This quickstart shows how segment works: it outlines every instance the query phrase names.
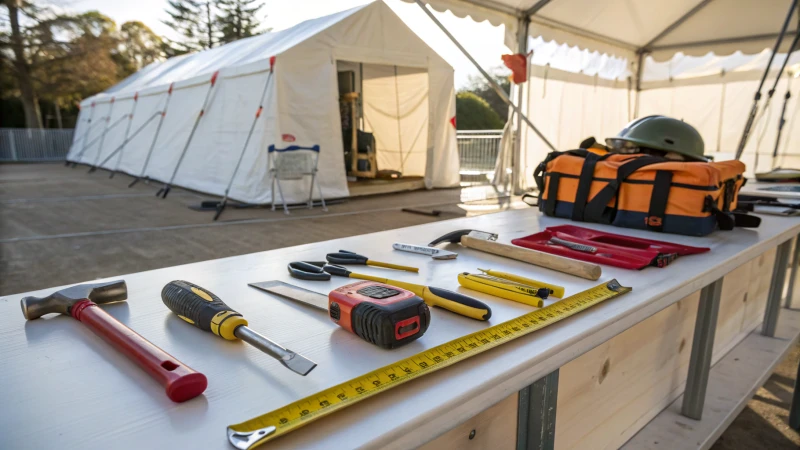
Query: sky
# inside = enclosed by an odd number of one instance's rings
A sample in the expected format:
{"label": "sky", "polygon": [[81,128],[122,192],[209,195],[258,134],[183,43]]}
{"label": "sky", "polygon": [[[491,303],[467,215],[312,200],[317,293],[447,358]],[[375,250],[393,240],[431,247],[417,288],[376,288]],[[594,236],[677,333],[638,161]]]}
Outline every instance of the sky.
{"label": "sky", "polygon": [[[127,21],[138,20],[150,27],[156,34],[175,39],[179,38],[174,31],[161,22],[168,17],[165,12],[167,0],[53,0],[65,9],[77,12],[96,10],[111,18],[119,25]],[[477,23],[469,18],[458,18],[448,12],[444,13],[433,12],[437,17],[485,69],[502,65],[500,56],[511,51],[503,44],[504,36],[503,26],[495,27],[487,22]],[[457,88],[466,87],[469,76],[478,75],[478,71],[472,65],[416,4],[395,0],[385,1],[408,26],[454,67]],[[264,0],[265,5],[259,12],[263,27],[271,28],[276,31],[288,28],[305,20],[330,14],[369,2],[368,0]]]}

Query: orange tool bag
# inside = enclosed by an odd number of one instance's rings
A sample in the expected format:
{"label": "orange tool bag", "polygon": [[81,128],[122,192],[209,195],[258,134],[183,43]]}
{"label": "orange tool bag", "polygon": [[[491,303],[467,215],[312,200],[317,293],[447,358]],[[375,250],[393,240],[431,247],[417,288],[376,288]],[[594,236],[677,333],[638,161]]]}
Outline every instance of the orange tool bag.
{"label": "orange tool bag", "polygon": [[735,226],[758,227],[761,218],[733,212],[736,208],[738,192],[744,182],[745,165],[739,161],[709,162],[678,162],[646,154],[599,154],[580,149],[563,152],[553,152],[537,167],[534,176],[540,192],[538,206],[546,215],[579,221],[609,224],[622,227],[704,237],[717,229],[730,230]]}

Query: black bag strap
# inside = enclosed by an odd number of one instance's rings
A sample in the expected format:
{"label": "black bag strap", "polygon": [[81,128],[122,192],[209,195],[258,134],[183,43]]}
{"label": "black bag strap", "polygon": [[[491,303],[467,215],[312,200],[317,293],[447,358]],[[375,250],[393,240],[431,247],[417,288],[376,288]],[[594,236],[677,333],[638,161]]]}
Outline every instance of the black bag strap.
{"label": "black bag strap", "polygon": [[576,150],[560,151],[562,152],[556,151],[550,152],[546,157],[537,167],[534,172],[534,179],[540,192],[544,190],[545,178],[544,174],[546,173],[547,164],[558,157],[565,155],[571,155],[586,158],[591,155],[599,160],[604,160],[612,154],[610,153],[601,156],[584,149],[574,149]]}
{"label": "black bag strap", "polygon": [[594,175],[595,168],[600,156],[593,153],[587,152],[581,171],[579,178],[579,182],[575,197],[571,219],[575,221],[584,221],[584,212],[587,202]]}
{"label": "black bag strap", "polygon": [[639,169],[649,165],[665,162],[667,162],[666,158],[650,156],[644,156],[629,161],[620,166],[617,173],[617,178],[607,183],[607,184],[586,206],[584,214],[586,221],[596,222],[600,222],[606,206],[616,195],[622,182]]}
{"label": "black bag strap", "polygon": [[541,198],[544,194],[544,190],[540,191],[540,199],[539,203],[543,208],[544,213],[549,216],[555,216],[555,210],[558,192],[560,177],[560,173],[551,173],[548,188],[548,195],[543,204]]}
{"label": "black bag strap", "polygon": [[739,212],[734,212],[730,214],[732,214],[734,218],[735,222],[735,226],[745,228],[756,228],[760,226],[761,222],[761,218],[757,216]]}
{"label": "black bag strap", "polygon": [[670,191],[673,172],[669,171],[657,171],[654,182],[650,202],[648,217],[645,219],[648,230],[662,232],[663,230],[663,224]]}
{"label": "black bag strap", "polygon": [[[528,192],[527,192],[523,194],[522,193],[521,200],[529,206],[536,207],[534,206],[539,206],[539,203],[538,196],[532,194]],[[531,199],[536,199],[536,204],[529,200]]]}

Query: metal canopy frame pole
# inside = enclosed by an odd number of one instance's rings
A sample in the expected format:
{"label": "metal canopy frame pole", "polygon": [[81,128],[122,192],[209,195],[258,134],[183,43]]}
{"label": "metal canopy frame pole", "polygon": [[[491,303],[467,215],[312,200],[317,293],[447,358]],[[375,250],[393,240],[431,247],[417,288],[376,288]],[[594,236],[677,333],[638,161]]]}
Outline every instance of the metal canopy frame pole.
{"label": "metal canopy frame pole", "polygon": [[[797,6],[798,0],[793,0],[784,22],[761,79],[746,123],[736,152],[736,160],[740,160],[743,152],[748,140],[756,115],[761,97],[761,91],[768,75],[775,56],[779,49],[791,18]],[[774,91],[771,91],[764,109],[766,109]],[[788,53],[781,70],[782,71],[789,56]],[[780,78],[780,72],[777,77]]]}
{"label": "metal canopy frame pole", "polygon": [[[514,169],[519,168],[522,160],[523,143],[522,142],[522,121],[521,114],[516,114],[516,129],[514,135],[514,144],[511,161],[511,193],[515,195],[521,195],[519,170]],[[527,55],[528,49],[528,28],[531,20],[526,16],[519,20],[518,29],[518,53]],[[518,83],[515,87],[517,92],[517,103],[521,110],[524,100],[524,85]],[[527,75],[526,84],[529,85],[530,76],[529,63],[526,55],[526,73]]]}
{"label": "metal canopy frame pole", "polygon": [[519,392],[518,402],[517,435],[516,450],[554,450],[559,373],[557,369]]}
{"label": "metal canopy frame pole", "polygon": [[701,420],[711,364],[712,354],[723,281],[721,278],[704,287],[701,291],[696,319],[689,369],[681,412],[684,416],[697,420]]}
{"label": "metal canopy frame pole", "polygon": [[556,149],[529,119],[529,118],[522,114],[519,108],[511,101],[506,93],[476,61],[458,41],[431,12],[425,5],[422,0],[415,0],[416,3],[440,29],[468,59],[479,71],[502,100],[508,104],[526,123],[537,135],[552,151],[556,151]]}
{"label": "metal canopy frame pole", "polygon": [[769,337],[774,337],[780,310],[786,276],[786,272],[792,240],[791,239],[779,245],[777,249],[769,291],[762,330],[762,335]]}

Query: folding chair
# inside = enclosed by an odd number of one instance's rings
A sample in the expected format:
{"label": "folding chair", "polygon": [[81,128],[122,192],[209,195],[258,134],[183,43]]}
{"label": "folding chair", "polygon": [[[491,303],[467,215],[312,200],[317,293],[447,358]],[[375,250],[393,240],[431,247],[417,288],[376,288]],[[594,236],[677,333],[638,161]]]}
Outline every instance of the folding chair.
{"label": "folding chair", "polygon": [[291,145],[280,150],[271,144],[268,148],[269,162],[269,172],[272,178],[272,210],[275,211],[275,190],[276,184],[282,203],[285,214],[289,214],[289,210],[282,192],[280,181],[293,180],[301,180],[306,176],[311,176],[311,182],[307,204],[310,210],[313,206],[313,192],[315,181],[319,194],[323,211],[327,210],[320,186],[316,179],[320,147],[316,145],[309,147]]}

